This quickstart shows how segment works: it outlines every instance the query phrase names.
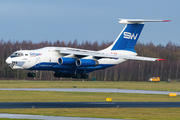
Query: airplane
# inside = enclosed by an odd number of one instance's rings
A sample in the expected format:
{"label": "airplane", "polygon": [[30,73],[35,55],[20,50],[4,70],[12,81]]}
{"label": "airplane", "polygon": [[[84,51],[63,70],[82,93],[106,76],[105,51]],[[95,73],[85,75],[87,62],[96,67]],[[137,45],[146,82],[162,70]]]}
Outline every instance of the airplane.
{"label": "airplane", "polygon": [[165,61],[165,59],[138,56],[134,48],[137,42],[144,25],[145,22],[168,22],[171,20],[156,20],[134,19],[118,19],[120,24],[125,24],[124,28],[118,36],[116,40],[108,47],[102,50],[96,51],[80,49],[75,48],[63,47],[46,47],[38,49],[32,50],[20,50],[16,51],[6,59],[6,63],[13,69],[19,69],[32,70],[26,75],[29,77],[34,77],[37,75],[32,71],[41,70],[54,71],[54,77],[68,77],[81,79],[80,78],[86,79],[88,78],[88,74],[86,74],[96,70],[105,69],[116,65],[124,62],[128,60],[132,60],[153,61]]}

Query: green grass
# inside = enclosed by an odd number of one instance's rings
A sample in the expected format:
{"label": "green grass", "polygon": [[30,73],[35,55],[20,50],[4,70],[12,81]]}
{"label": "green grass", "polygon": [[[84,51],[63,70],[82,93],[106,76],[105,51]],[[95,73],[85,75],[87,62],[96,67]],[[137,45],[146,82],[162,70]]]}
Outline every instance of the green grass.
{"label": "green grass", "polygon": [[52,109],[37,109],[33,108],[31,109],[0,109],[0,113],[8,113],[23,114],[40,115],[57,116],[62,116],[81,117],[102,118],[106,118],[125,119],[135,119],[154,120],[179,120],[180,118],[180,114],[179,116],[180,110],[180,108],[82,108],[64,109],[60,108]]}
{"label": "green grass", "polygon": [[[42,91],[0,91],[0,102],[105,102],[105,98],[111,97],[113,102],[180,102],[180,96],[170,97],[167,95],[140,94],[128,93],[130,94],[124,93],[106,93],[72,92],[64,92]],[[73,108],[69,109],[65,108],[49,109],[39,109],[34,108],[30,109],[0,109],[0,113],[11,113],[39,115],[60,116],[86,117],[101,118],[105,118],[128,119],[135,119],[156,120],[170,120],[168,119],[175,120],[180,119],[179,112],[180,114],[180,108]],[[180,91],[180,83],[178,82],[167,83],[165,82],[154,83],[144,82],[109,82],[77,81],[20,81],[0,81],[0,88],[75,88],[73,87],[82,88],[103,88],[126,89],[135,89],[148,90],[171,91]],[[12,120],[17,120],[16,118]]]}
{"label": "green grass", "polygon": [[167,96],[169,95],[165,95],[147,94],[121,93],[104,93],[78,92],[60,92],[42,91],[0,91],[0,102],[105,102],[105,99],[111,97],[113,102],[180,102],[180,96],[172,97]]}
{"label": "green grass", "polygon": [[26,80],[20,81],[11,80],[7,81],[7,80],[5,81],[0,81],[0,88],[75,88],[73,87],[82,88],[106,88],[123,89],[130,89],[143,90],[147,90],[164,91],[173,91],[180,92],[180,82],[170,82],[172,83],[162,82],[157,83],[149,82],[113,82],[95,81],[24,81]]}

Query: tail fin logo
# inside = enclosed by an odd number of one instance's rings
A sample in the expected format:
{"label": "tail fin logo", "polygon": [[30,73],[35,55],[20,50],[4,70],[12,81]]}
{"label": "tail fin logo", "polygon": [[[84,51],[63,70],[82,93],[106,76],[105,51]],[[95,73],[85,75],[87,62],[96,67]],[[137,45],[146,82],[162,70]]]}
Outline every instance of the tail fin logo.
{"label": "tail fin logo", "polygon": [[136,39],[138,35],[139,34],[134,35],[134,33],[132,34],[129,32],[125,32],[123,33],[124,35],[123,39],[124,38],[129,39],[133,40],[132,39],[136,40]]}

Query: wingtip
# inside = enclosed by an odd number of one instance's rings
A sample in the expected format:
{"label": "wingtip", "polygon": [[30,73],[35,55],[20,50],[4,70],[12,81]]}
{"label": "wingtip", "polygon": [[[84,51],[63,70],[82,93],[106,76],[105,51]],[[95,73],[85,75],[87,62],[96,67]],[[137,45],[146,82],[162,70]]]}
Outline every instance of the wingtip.
{"label": "wingtip", "polygon": [[172,20],[163,20],[163,22],[170,22]]}
{"label": "wingtip", "polygon": [[166,59],[156,59],[156,61],[166,61]]}

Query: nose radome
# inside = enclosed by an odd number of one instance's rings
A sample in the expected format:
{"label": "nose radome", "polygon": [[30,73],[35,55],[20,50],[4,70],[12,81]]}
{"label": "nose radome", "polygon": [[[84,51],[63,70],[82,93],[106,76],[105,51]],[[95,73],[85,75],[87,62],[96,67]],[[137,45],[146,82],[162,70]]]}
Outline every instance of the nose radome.
{"label": "nose radome", "polygon": [[6,60],[7,65],[8,64],[11,64],[12,62],[10,57],[9,56]]}

